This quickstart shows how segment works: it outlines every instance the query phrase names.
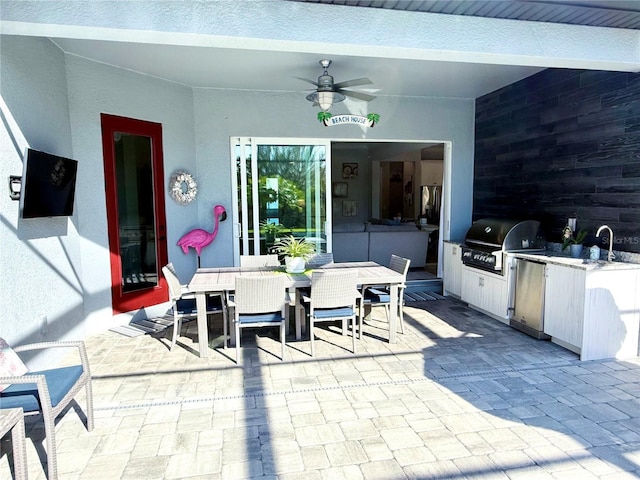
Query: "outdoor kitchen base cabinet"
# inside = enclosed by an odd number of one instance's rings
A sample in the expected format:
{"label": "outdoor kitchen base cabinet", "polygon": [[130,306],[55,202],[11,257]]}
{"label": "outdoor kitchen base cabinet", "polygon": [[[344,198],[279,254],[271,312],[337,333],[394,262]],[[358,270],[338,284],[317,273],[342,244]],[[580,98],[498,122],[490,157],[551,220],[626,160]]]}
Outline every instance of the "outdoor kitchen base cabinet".
{"label": "outdoor kitchen base cabinet", "polygon": [[461,295],[461,282],[462,270],[461,249],[459,245],[445,241],[443,244],[443,261],[444,267],[443,290],[444,295],[453,295],[460,299]]}
{"label": "outdoor kitchen base cabinet", "polygon": [[608,358],[632,358],[638,355],[638,346],[640,322],[640,300],[638,294],[640,287],[640,270],[607,270],[607,268],[587,270],[551,264],[547,264],[547,273],[545,293],[545,315],[544,332],[552,337],[552,341],[579,354],[581,360],[590,360]]}
{"label": "outdoor kitchen base cabinet", "polygon": [[489,314],[507,325],[509,322],[507,313],[508,303],[508,294],[507,277],[500,275],[486,272],[482,272],[477,269],[462,266],[462,273],[461,299],[469,305]]}
{"label": "outdoor kitchen base cabinet", "polygon": [[544,333],[551,336],[553,340],[576,353],[580,353],[580,346],[582,346],[586,273],[584,270],[548,264],[546,268],[545,298]]}

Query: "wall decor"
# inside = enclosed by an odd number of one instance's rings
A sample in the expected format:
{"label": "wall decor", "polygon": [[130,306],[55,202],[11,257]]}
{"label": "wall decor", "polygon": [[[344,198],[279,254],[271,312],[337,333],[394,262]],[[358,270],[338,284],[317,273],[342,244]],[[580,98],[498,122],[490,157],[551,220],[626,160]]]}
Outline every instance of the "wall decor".
{"label": "wall decor", "polygon": [[180,205],[187,205],[196,199],[197,191],[197,183],[191,174],[186,171],[179,170],[174,172],[170,177],[169,186],[169,192],[174,201]]}
{"label": "wall decor", "polygon": [[380,119],[380,115],[375,113],[371,113],[364,116],[346,114],[336,115],[334,116],[330,113],[326,111],[322,111],[317,114],[317,119],[325,126],[330,126],[352,124],[373,128]]}
{"label": "wall decor", "polygon": [[342,203],[342,216],[349,217],[357,216],[357,203],[356,201],[348,200],[343,200]]}
{"label": "wall decor", "polygon": [[345,182],[333,182],[333,196],[337,198],[347,198],[348,196],[348,184]]}
{"label": "wall decor", "polygon": [[357,178],[358,174],[358,163],[343,163],[342,172],[342,178],[345,179],[350,179]]}

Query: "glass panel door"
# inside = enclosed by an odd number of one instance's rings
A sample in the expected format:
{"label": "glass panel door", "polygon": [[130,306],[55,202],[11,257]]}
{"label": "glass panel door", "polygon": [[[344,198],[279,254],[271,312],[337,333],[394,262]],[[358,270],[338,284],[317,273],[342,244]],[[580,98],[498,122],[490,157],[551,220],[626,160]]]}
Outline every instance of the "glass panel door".
{"label": "glass panel door", "polygon": [[158,286],[158,268],[156,255],[154,203],[152,173],[151,141],[149,137],[117,132],[114,135],[115,158],[117,181],[118,217],[121,271],[120,276],[121,289],[124,293]]}
{"label": "glass panel door", "polygon": [[231,145],[235,163],[236,223],[236,256],[247,254],[269,254],[278,238],[289,235],[304,237],[315,244],[318,252],[331,251],[331,238],[326,226],[331,223],[330,213],[327,209],[329,189],[329,184],[330,146],[328,142],[274,139],[235,139]]}
{"label": "glass panel door", "polygon": [[161,125],[113,116],[103,115],[102,120],[108,227],[111,259],[112,299],[114,312],[125,312],[164,302],[168,299],[167,287],[160,273],[162,266],[167,263],[162,156]]}

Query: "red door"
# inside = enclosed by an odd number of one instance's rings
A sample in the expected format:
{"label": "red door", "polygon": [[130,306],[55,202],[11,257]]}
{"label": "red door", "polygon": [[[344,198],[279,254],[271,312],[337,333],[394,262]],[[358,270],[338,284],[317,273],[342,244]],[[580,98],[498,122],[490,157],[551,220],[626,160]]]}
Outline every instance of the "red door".
{"label": "red door", "polygon": [[127,312],[168,301],[168,288],[160,270],[167,262],[167,256],[162,139],[162,124],[109,115],[101,113],[107,215],[111,271],[112,304],[114,313]]}

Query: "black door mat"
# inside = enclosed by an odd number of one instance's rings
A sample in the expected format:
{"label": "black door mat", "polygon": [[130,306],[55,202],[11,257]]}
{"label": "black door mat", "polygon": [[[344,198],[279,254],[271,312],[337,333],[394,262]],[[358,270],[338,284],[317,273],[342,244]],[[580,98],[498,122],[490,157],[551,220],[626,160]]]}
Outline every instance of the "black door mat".
{"label": "black door mat", "polygon": [[428,291],[413,291],[409,292],[405,291],[404,294],[404,299],[405,303],[413,302],[442,300],[444,297],[436,292]]}

